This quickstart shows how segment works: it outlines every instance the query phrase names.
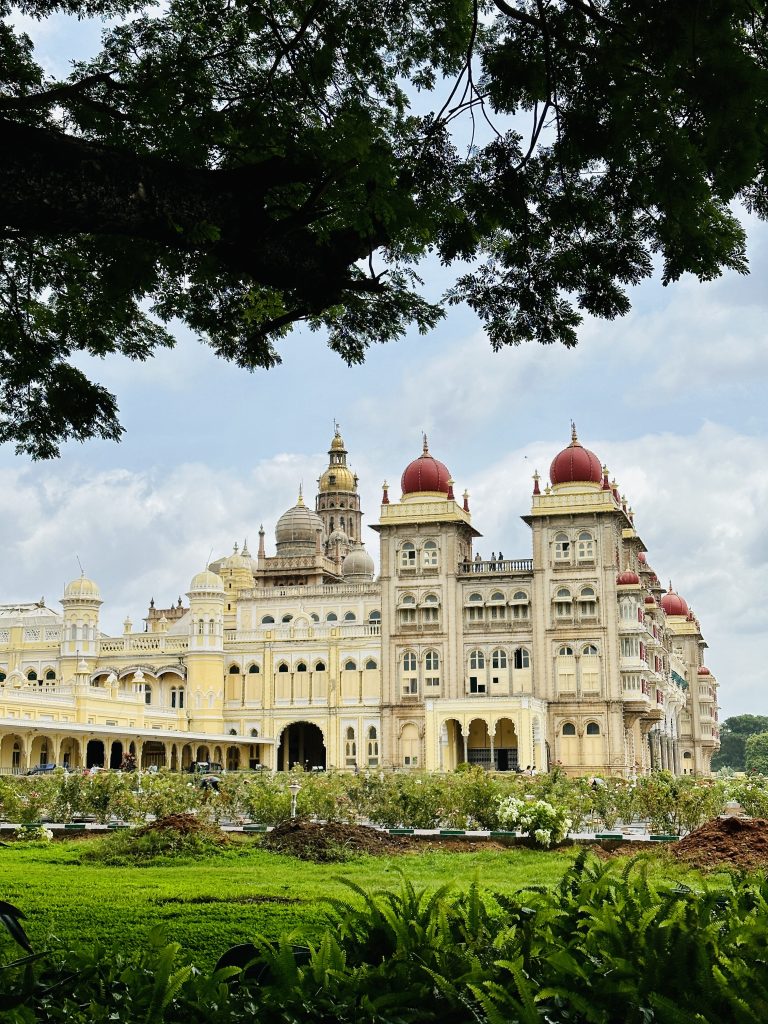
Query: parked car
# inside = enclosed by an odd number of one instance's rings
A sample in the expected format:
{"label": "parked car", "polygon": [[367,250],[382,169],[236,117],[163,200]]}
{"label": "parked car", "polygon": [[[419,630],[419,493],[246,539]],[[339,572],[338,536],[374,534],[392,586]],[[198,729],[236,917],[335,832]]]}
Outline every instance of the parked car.
{"label": "parked car", "polygon": [[34,766],[26,772],[27,775],[35,775],[53,772],[57,767],[56,763],[47,763],[45,764],[39,764]]}

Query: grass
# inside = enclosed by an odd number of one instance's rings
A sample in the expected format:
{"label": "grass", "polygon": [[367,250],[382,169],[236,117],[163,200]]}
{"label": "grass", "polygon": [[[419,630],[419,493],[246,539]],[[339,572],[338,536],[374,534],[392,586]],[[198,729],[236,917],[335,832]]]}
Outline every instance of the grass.
{"label": "grass", "polygon": [[[58,941],[68,946],[99,942],[133,948],[144,946],[150,929],[162,923],[170,940],[179,942],[200,967],[211,965],[226,948],[260,934],[271,938],[287,930],[309,939],[317,936],[324,926],[323,896],[351,896],[339,879],[350,879],[369,890],[398,887],[400,870],[419,887],[437,887],[447,882],[464,890],[476,877],[486,889],[507,894],[527,885],[555,885],[574,858],[574,849],[547,852],[518,848],[461,853],[433,852],[387,857],[364,856],[339,864],[323,865],[303,862],[259,849],[259,839],[248,837],[230,849],[196,861],[173,859],[149,866],[119,867],[81,862],[83,844],[95,840],[61,841],[42,848],[10,844],[0,848],[0,898],[15,904],[27,915],[27,930],[36,948]],[[678,866],[672,868],[662,851],[655,852],[653,871],[660,877],[691,875]]]}

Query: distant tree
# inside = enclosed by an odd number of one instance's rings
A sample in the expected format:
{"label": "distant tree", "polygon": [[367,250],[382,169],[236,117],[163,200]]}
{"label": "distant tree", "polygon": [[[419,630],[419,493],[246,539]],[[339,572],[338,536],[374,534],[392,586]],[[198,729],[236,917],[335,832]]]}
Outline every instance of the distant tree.
{"label": "distant tree", "polygon": [[[687,272],[707,281],[729,268],[745,272],[745,234],[733,210],[738,201],[759,217],[768,215],[768,33],[765,3],[758,0],[270,0],[0,0],[0,238],[0,438],[39,459],[54,456],[65,438],[120,438],[116,397],[84,375],[79,354],[147,359],[159,347],[175,343],[165,324],[180,319],[224,357],[249,370],[278,363],[277,342],[298,322],[326,331],[329,345],[349,363],[361,362],[369,345],[433,327],[450,303],[465,302],[480,316],[493,348],[532,340],[573,346],[583,312],[611,319],[629,311],[628,289],[659,268],[665,285]],[[58,12],[107,18],[101,51],[60,80],[46,74],[27,36],[13,27],[14,11],[40,21]],[[457,269],[449,291],[436,300],[425,297],[413,267],[428,254]]]}
{"label": "distant tree", "polygon": [[747,738],[752,735],[768,732],[768,716],[746,714],[731,717],[722,722],[720,737],[720,749],[712,759],[712,769],[716,771],[727,766],[737,771],[745,771],[746,744]]}
{"label": "distant tree", "polygon": [[768,732],[762,732],[749,736],[746,740],[746,747],[745,768],[747,772],[758,772],[764,774],[768,774]]}

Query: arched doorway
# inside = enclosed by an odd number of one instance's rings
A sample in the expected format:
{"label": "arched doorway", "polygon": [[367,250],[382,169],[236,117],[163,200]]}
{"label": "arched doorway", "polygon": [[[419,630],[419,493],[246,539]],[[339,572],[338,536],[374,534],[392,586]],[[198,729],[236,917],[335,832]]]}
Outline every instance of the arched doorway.
{"label": "arched doorway", "polygon": [[113,741],[111,745],[110,760],[109,767],[114,770],[119,769],[122,763],[123,757],[123,745],[121,741]]}
{"label": "arched doorway", "polygon": [[240,749],[236,746],[231,746],[227,748],[226,759],[226,765],[227,771],[235,771],[239,770],[240,764]]}
{"label": "arched doorway", "polygon": [[105,751],[103,741],[97,739],[93,739],[88,741],[86,749],[86,768],[89,769],[95,766],[104,768],[105,762]]}
{"label": "arched doorway", "polygon": [[69,769],[80,766],[80,742],[77,738],[71,737],[66,737],[61,741],[59,759],[62,766]]}
{"label": "arched doorway", "polygon": [[493,757],[495,770],[500,772],[517,771],[519,767],[518,756],[518,739],[516,734],[514,722],[507,718],[502,718],[496,722],[493,740]]}
{"label": "arched doorway", "polygon": [[196,762],[210,762],[210,757],[209,750],[208,746],[202,745],[197,747],[197,751]]}
{"label": "arched doorway", "polygon": [[307,770],[326,769],[326,751],[323,734],[319,727],[313,723],[303,722],[296,722],[288,726],[283,730],[278,751],[277,769],[286,771],[297,764]]}
{"label": "arched doorway", "polygon": [[484,719],[474,719],[470,722],[467,746],[467,761],[471,764],[480,766],[487,770],[493,768],[492,746],[488,722]]}
{"label": "arched doorway", "polygon": [[465,762],[464,747],[464,739],[462,735],[461,723],[455,719],[449,719],[442,724],[440,736],[441,766],[443,771],[453,771],[461,763]]}
{"label": "arched doorway", "polygon": [[26,769],[26,763],[24,762],[23,743],[20,736],[13,734],[9,734],[2,738],[0,745],[0,767],[11,773],[19,774]]}

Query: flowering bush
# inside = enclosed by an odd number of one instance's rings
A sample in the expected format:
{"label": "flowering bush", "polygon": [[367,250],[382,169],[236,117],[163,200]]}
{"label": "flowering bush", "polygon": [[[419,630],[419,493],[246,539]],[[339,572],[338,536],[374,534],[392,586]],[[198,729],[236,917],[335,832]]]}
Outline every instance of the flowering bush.
{"label": "flowering bush", "polygon": [[15,829],[14,836],[19,841],[45,843],[51,842],[54,833],[49,829],[42,825],[28,824],[22,824]]}
{"label": "flowering bush", "polygon": [[515,797],[505,797],[498,800],[498,820],[502,827],[511,830],[520,831],[529,836],[539,845],[548,847],[564,840],[572,826],[572,822],[564,808],[555,806],[547,801],[539,799],[529,800],[521,800]]}

